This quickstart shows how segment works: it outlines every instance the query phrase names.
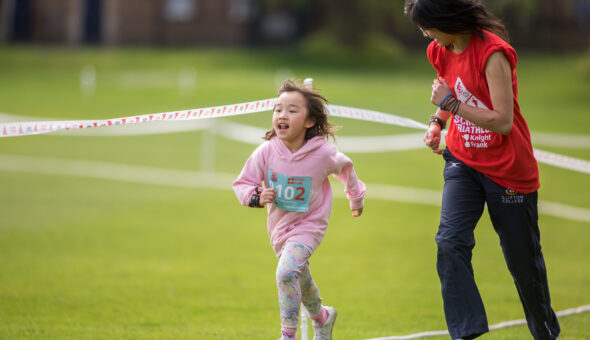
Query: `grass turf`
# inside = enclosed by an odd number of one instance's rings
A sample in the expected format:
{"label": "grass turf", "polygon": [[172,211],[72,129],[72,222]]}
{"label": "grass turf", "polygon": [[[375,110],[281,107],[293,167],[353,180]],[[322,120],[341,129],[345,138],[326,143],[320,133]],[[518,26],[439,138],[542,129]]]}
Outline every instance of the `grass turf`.
{"label": "grass turf", "polygon": [[[178,188],[84,178],[2,171],[0,178],[2,215],[0,226],[0,338],[21,339],[277,339],[279,324],[274,277],[276,262],[266,234],[265,212],[240,207],[231,191]],[[433,72],[421,53],[405,63],[380,70],[333,68],[301,62],[281,52],[164,50],[79,50],[7,48],[0,51],[0,112],[68,119],[104,118],[242,102],[275,96],[278,74],[291,73],[301,78],[312,76],[332,103],[383,111],[423,121],[434,108],[428,101]],[[338,339],[358,339],[445,329],[435,265],[435,243],[438,207],[369,199],[363,217],[351,219],[346,200],[336,199],[327,237],[310,262],[325,302],[337,306],[340,314],[334,337]],[[0,153],[101,161],[175,169],[196,170],[200,169],[201,132],[133,137],[75,137],[50,135],[0,139]],[[590,85],[589,75],[577,71],[581,57],[524,56],[519,67],[521,106],[532,131],[584,134],[589,108],[585,101]],[[587,245],[590,238],[589,224],[541,215],[541,230],[554,308],[560,310],[590,303]],[[489,219],[484,215],[476,231],[477,244],[473,260],[477,278],[491,324],[524,317]],[[442,160],[425,150],[383,153],[350,154],[363,181],[438,190],[442,187]],[[541,164],[540,199],[589,208],[590,176]],[[217,137],[215,170],[237,174],[253,147]],[[343,126],[340,135],[359,135],[405,133],[407,129],[351,120],[335,120]],[[590,332],[590,314],[562,318],[562,339],[585,339]],[[95,96],[83,97],[78,86],[80,68],[95,64],[98,80]],[[173,76],[184,67],[194,67],[197,75],[197,87],[189,95],[179,92]],[[525,325],[484,335],[489,339],[520,339],[530,337]],[[233,118],[242,123],[268,127],[269,113]],[[590,150],[551,148],[555,152],[590,160]],[[139,83],[129,87],[129,75],[141,74]]]}

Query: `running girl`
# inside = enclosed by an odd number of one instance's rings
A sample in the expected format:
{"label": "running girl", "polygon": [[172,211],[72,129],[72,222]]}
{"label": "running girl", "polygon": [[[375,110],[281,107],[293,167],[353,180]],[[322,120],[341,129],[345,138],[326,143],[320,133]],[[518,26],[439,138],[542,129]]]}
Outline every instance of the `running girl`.
{"label": "running girl", "polygon": [[266,133],[265,142],[254,151],[247,161],[240,175],[233,183],[233,188],[240,202],[249,207],[267,207],[268,214],[267,229],[275,252],[279,258],[276,275],[281,316],[282,339],[295,339],[300,307],[302,302],[313,321],[315,340],[332,340],[332,331],[337,315],[335,308],[322,305],[319,291],[311,276],[308,260],[324,238],[332,206],[332,194],[328,176],[332,174],[345,185],[345,190],[354,217],[362,215],[365,186],[356,176],[352,161],[327,140],[328,136],[333,137],[336,129],[329,123],[325,107],[326,99],[319,94],[291,80],[286,80],[280,89],[272,120],[272,129]]}

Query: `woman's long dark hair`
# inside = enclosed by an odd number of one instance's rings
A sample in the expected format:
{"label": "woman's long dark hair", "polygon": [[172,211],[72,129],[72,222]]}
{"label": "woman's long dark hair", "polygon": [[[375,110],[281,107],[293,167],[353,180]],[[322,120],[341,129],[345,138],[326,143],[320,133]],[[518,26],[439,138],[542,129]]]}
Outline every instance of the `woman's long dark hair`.
{"label": "woman's long dark hair", "polygon": [[507,42],[509,42],[509,37],[506,29],[503,23],[478,0],[406,0],[405,5],[405,12],[408,17],[422,29],[437,29],[442,32],[450,34],[476,33],[483,38],[483,29],[494,33]]}

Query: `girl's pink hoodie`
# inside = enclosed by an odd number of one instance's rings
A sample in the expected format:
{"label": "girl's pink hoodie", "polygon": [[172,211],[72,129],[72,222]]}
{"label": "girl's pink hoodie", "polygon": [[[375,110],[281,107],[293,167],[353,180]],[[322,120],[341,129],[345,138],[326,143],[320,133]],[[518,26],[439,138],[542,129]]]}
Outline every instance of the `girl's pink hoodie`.
{"label": "girl's pink hoodie", "polygon": [[267,227],[274,251],[278,256],[286,241],[295,241],[300,242],[308,246],[313,250],[317,248],[325,235],[332,206],[332,193],[328,176],[331,174],[345,185],[345,191],[350,203],[351,210],[362,208],[366,189],[365,184],[359,180],[354,171],[352,161],[323,137],[319,136],[308,140],[304,146],[293,154],[280,139],[275,137],[259,146],[248,159],[238,178],[233,183],[233,188],[239,201],[246,206],[250,203],[250,199],[256,188],[260,188],[263,181],[268,188],[269,181],[267,174],[283,174],[295,179],[307,176],[311,177],[311,192],[309,198],[309,208],[306,212],[289,211],[281,209],[274,204],[267,204],[268,216]]}

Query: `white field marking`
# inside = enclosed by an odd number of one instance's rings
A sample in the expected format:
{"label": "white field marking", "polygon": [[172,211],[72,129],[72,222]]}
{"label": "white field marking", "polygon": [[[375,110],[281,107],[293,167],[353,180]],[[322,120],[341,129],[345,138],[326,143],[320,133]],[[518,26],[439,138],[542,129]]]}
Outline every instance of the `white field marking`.
{"label": "white field marking", "polygon": [[[68,135],[119,136],[154,134],[173,133],[182,131],[207,130],[231,140],[253,145],[259,145],[268,129],[220,120],[199,120],[182,122],[175,121],[153,122],[146,122],[143,127],[138,125],[132,126],[131,125],[94,128],[89,135],[88,129],[78,129],[67,131],[59,131],[55,134]],[[337,138],[334,142],[343,153],[372,153],[424,149],[423,132],[415,133],[378,136],[366,136],[362,137],[342,136]],[[590,162],[541,150],[535,148],[535,156],[538,162],[579,172],[590,173]],[[441,147],[445,144],[443,139]]]}
{"label": "white field marking", "polygon": [[539,200],[538,207],[539,213],[555,217],[578,221],[583,222],[590,222],[590,209],[583,208],[561,204],[561,203]]}
{"label": "white field marking", "polygon": [[[224,190],[230,190],[236,175],[230,174],[189,171],[120,164],[104,162],[29,156],[0,154],[0,170],[43,174],[71,176],[102,179],[188,188],[204,188]],[[435,190],[380,184],[367,184],[368,190],[367,198],[372,199],[439,206],[441,205],[442,192]],[[583,222],[590,223],[590,209],[541,200],[539,204],[539,213],[560,218]],[[345,197],[342,184],[333,180],[335,197]]]}
{"label": "white field marking", "polygon": [[[399,340],[418,339],[439,336],[447,336],[449,335],[448,331],[444,330],[434,331],[411,334],[403,336],[392,336],[375,338],[365,339],[366,340]],[[526,325],[526,319],[520,319],[516,320],[502,322],[489,326],[490,331],[522,325]],[[561,317],[585,313],[590,311],[590,305],[585,305],[578,307],[569,309],[557,312],[556,311],[556,316]]]}
{"label": "white field marking", "polygon": [[538,162],[562,168],[573,170],[579,172],[590,174],[590,161],[583,160],[554,153],[542,150],[537,148],[532,151],[534,151],[534,155]]}
{"label": "white field marking", "polygon": [[[382,184],[367,184],[367,198],[371,198],[388,201],[394,201],[406,203],[427,204],[425,205],[441,206],[442,196],[442,192],[434,190],[428,189],[405,187]],[[542,200],[538,200],[538,213],[545,215],[582,222],[590,223],[590,209],[579,207],[571,206],[559,203]],[[335,190],[334,196],[338,197],[346,197],[342,190]],[[336,186],[342,186],[340,182],[335,181],[332,183]]]}
{"label": "white field marking", "polygon": [[[425,148],[423,140],[424,133],[420,132],[419,133],[401,134],[394,135],[355,137],[349,136],[339,136],[335,138],[335,143],[342,152],[351,153],[381,152],[420,149]],[[253,145],[260,145],[262,141],[262,137],[268,129],[261,128],[227,121],[218,121],[215,127],[215,133],[229,139]]]}
{"label": "white field marking", "polygon": [[538,132],[536,133],[532,133],[531,137],[533,145],[538,146],[565,147],[563,148],[590,148],[590,136],[586,135],[568,135],[564,134],[542,133]]}
{"label": "white field marking", "polygon": [[342,152],[351,153],[366,153],[370,152],[374,153],[378,152],[401,151],[405,150],[426,149],[423,141],[424,135],[423,131],[418,133],[400,134],[395,135],[373,136],[356,137],[348,136],[336,137],[335,143]]}
{"label": "white field marking", "polygon": [[41,174],[60,175],[93,178],[148,184],[189,188],[203,188],[225,190],[230,189],[235,176],[227,174],[211,173],[179,170],[120,164],[104,162],[65,159],[42,157],[35,157],[15,155],[0,155],[0,170]]}

